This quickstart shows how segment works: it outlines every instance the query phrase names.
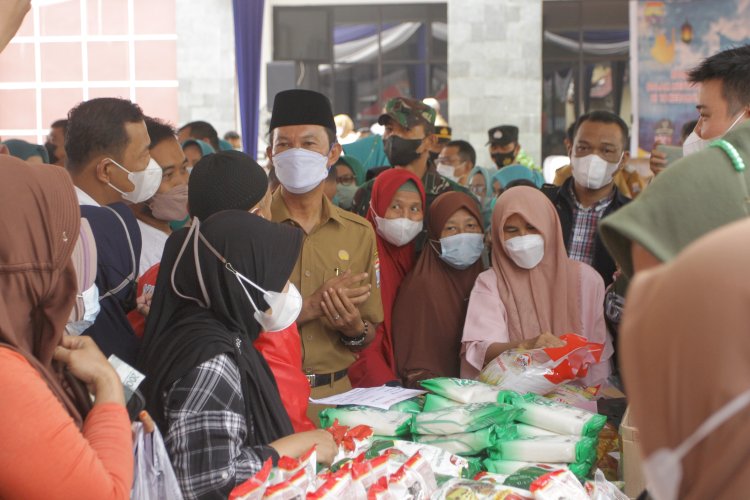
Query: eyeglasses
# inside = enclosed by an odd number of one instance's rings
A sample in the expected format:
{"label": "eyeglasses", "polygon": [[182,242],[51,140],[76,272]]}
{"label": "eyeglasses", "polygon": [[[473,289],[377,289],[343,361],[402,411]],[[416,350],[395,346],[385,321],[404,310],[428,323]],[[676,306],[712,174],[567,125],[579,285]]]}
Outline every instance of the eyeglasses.
{"label": "eyeglasses", "polygon": [[338,184],[349,185],[355,182],[356,178],[352,175],[345,175],[343,176],[338,176],[336,177],[336,181]]}
{"label": "eyeglasses", "polygon": [[482,185],[470,185],[469,188],[470,191],[475,194],[484,194],[486,191],[486,186]]}

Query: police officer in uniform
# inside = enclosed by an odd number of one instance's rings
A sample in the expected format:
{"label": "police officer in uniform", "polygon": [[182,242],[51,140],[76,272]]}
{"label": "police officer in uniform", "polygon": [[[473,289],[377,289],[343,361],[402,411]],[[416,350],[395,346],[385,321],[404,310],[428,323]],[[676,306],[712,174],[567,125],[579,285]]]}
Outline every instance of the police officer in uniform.
{"label": "police officer in uniform", "polygon": [[[297,321],[303,348],[303,368],[311,385],[313,398],[320,398],[344,392],[351,388],[347,373],[358,352],[373,340],[376,326],[383,318],[379,286],[379,267],[375,235],[371,225],[364,218],[334,206],[324,195],[324,186],[329,170],[338,160],[342,150],[336,140],[335,125],[330,103],[322,94],[307,90],[289,90],[279,93],[275,98],[270,126],[271,144],[267,151],[281,185],[274,195],[272,203],[273,221],[300,227],[306,233],[302,249],[290,279],[300,291],[304,299],[302,311]],[[308,414],[315,422],[320,407],[311,404]]]}

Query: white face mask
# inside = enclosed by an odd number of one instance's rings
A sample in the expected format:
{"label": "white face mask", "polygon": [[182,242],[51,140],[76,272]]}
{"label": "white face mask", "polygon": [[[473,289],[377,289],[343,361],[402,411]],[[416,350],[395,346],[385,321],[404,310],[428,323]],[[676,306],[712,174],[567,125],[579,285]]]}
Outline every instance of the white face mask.
{"label": "white face mask", "polygon": [[705,149],[709,146],[711,142],[722,137],[734,128],[736,124],[740,122],[745,113],[744,109],[737,117],[727,130],[722,134],[710,139],[702,139],[694,129],[689,136],[685,140],[683,144],[683,156],[687,156]]}
{"label": "white face mask", "polygon": [[407,218],[389,219],[379,217],[375,214],[377,233],[390,243],[398,247],[403,246],[415,239],[422,230],[423,226],[423,221],[413,221]]}
{"label": "white face mask", "polygon": [[531,235],[520,236],[509,239],[505,241],[505,247],[511,259],[518,266],[524,269],[532,269],[540,263],[544,255],[544,240],[542,236],[537,234],[529,234]]}
{"label": "white face mask", "polygon": [[95,284],[77,296],[76,303],[76,311],[82,308],[83,312],[80,320],[75,321],[71,321],[66,324],[66,329],[70,335],[80,335],[91,326],[93,325],[100,311],[99,294],[98,288]]}
{"label": "white face mask", "polygon": [[[297,288],[290,282],[287,292],[280,292],[266,291],[238,272],[234,271],[235,276],[242,287],[255,310],[254,316],[265,332],[277,332],[285,329],[295,322],[301,311],[303,302],[303,298]],[[263,296],[270,308],[270,313],[264,311],[260,311],[242,282],[244,281],[265,294]]]}
{"label": "white face mask", "polygon": [[[177,296],[195,302],[200,306],[207,309],[211,307],[211,298],[208,293],[203,279],[198,252],[199,241],[203,242],[206,246],[224,265],[225,269],[233,274],[237,279],[255,310],[254,317],[262,327],[263,331],[272,332],[283,330],[291,325],[297,318],[301,311],[303,299],[295,286],[289,282],[288,292],[280,292],[266,291],[234,269],[231,264],[200,234],[200,220],[195,217],[177,257],[170,276],[172,289]],[[181,293],[176,286],[175,277],[179,262],[191,241],[193,245],[196,272],[203,299],[188,296]],[[270,313],[260,311],[247,290],[243,282],[249,283],[264,294],[264,298],[271,309]]]}
{"label": "white face mask", "polygon": [[643,463],[642,469],[646,478],[647,488],[650,495],[656,500],[677,500],[682,480],[682,460],[695,446],[728,420],[750,404],[750,391],[746,391],[738,396],[712,415],[701,424],[695,432],[674,449],[661,448],[652,453]]}
{"label": "white face mask", "polygon": [[134,190],[130,192],[126,192],[122,191],[110,183],[107,184],[121,194],[123,198],[135,204],[143,202],[153,197],[161,184],[163,173],[161,168],[155,160],[151,158],[145,170],[136,172],[132,172],[110,158],[109,160],[121,169],[128,173],[128,179],[134,186]]}
{"label": "white face mask", "polygon": [[622,159],[615,163],[608,162],[598,155],[592,153],[583,157],[578,157],[574,156],[571,158],[572,174],[576,182],[580,185],[590,189],[599,189],[611,183],[613,179],[613,175]]}
{"label": "white face mask", "polygon": [[441,249],[441,253],[440,258],[452,267],[462,270],[467,268],[474,264],[480,257],[484,248],[484,235],[481,233],[461,233],[440,239]]}
{"label": "white face mask", "polygon": [[277,177],[286,190],[294,194],[301,194],[308,193],[321,184],[328,177],[328,157],[317,152],[299,148],[293,148],[274,155],[272,159]]}
{"label": "white face mask", "polygon": [[437,167],[436,169],[439,174],[451,180],[455,181],[457,178],[455,174],[456,167],[449,164],[443,163],[437,163]]}

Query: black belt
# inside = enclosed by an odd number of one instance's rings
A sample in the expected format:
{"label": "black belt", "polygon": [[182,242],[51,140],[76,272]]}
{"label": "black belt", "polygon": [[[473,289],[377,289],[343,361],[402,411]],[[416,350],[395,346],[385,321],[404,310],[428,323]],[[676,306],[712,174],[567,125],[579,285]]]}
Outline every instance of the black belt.
{"label": "black belt", "polygon": [[318,374],[306,374],[306,377],[309,383],[311,388],[314,388],[326,385],[329,385],[341,379],[347,375],[349,369],[344,369],[334,373]]}

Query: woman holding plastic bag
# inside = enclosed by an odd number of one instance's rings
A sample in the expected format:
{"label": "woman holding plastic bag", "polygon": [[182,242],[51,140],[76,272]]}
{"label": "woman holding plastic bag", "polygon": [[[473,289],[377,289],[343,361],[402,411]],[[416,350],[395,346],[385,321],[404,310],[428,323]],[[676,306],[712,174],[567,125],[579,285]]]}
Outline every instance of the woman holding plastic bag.
{"label": "woman holding plastic bag", "polygon": [[393,349],[392,324],[392,313],[398,290],[404,278],[414,267],[416,250],[414,241],[423,229],[425,193],[420,179],[408,170],[401,168],[392,168],[379,175],[374,182],[370,207],[366,217],[375,228],[378,251],[380,291],[383,305],[384,321],[376,328],[376,336],[372,343],[359,353],[359,358],[349,367],[349,377],[353,387],[374,387],[398,380]]}
{"label": "woman holding plastic bag", "polygon": [[599,363],[590,368],[584,382],[590,386],[604,381],[610,374],[609,360],[613,351],[604,320],[604,285],[600,276],[589,266],[568,258],[557,213],[553,205],[541,191],[531,187],[519,186],[505,191],[498,199],[493,213],[492,228],[492,268],[479,275],[471,294],[463,333],[461,359],[461,373],[463,378],[476,378],[484,366],[505,351],[516,348],[531,349],[557,347],[565,345],[559,336],[569,333],[576,333],[595,343],[605,344]]}
{"label": "woman holding plastic bag", "polygon": [[271,332],[285,329],[296,320],[303,302],[296,289],[288,280],[300,249],[302,234],[298,229],[269,222],[245,211],[230,210],[215,214],[203,223],[196,216],[191,227],[172,234],[167,243],[148,320],[139,365],[147,377],[143,389],[151,415],[165,432],[165,442],[185,498],[225,498],[233,488],[258,471],[266,459],[278,460],[280,455],[298,457],[314,445],[318,445],[318,459],[325,463],[335,456],[336,447],[329,433],[320,430],[294,434],[288,415],[282,404],[274,377],[265,360],[253,345],[262,329]]}

